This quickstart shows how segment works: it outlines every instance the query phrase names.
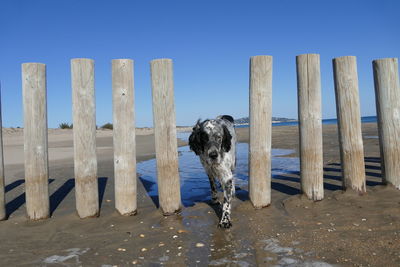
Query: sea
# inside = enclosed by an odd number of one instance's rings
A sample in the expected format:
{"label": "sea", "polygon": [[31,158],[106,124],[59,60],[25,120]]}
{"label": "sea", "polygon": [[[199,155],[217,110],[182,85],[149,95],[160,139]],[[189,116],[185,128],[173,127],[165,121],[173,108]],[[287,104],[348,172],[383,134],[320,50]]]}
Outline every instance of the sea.
{"label": "sea", "polygon": [[[361,117],[361,122],[364,123],[377,122],[377,117],[375,116],[363,116],[365,117]],[[292,121],[288,122],[280,122],[272,123],[272,126],[285,126],[294,125],[298,125],[298,121]],[[322,124],[337,124],[337,119],[323,119],[322,122]],[[250,126],[247,124],[243,124],[245,125],[238,125],[235,127],[240,128],[245,128]]]}

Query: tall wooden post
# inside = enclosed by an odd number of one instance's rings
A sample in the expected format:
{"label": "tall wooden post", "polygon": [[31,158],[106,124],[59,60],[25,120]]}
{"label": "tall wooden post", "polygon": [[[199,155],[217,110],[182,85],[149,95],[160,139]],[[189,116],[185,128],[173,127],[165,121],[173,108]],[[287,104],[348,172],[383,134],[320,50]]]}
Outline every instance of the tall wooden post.
{"label": "tall wooden post", "polygon": [[136,167],[135,129],[134,116],[134,87],[133,64],[133,60],[127,59],[116,59],[112,61],[112,79],[113,101],[113,132],[114,154],[114,169],[115,191],[115,206],[118,212],[123,215],[131,215],[136,214],[137,206]]}
{"label": "tall wooden post", "polygon": [[176,135],[176,124],[174,98],[172,59],[157,59],[150,62],[151,68],[152,91],[153,105],[153,115],[156,153],[159,197],[160,207],[163,213],[166,215],[172,214],[180,210],[181,204],[180,184],[178,168],[177,140]]}
{"label": "tall wooden post", "polygon": [[357,70],[356,57],[352,56],[348,56],[333,59],[333,64],[336,100],[340,147],[343,184],[344,189],[351,189],[361,193],[366,193],[365,163],[364,162],[364,153],[362,137],[361,121]]}
{"label": "tall wooden post", "polygon": [[0,220],[2,220],[6,219],[5,199],[5,186],[4,167],[3,148],[2,128],[2,124],[1,99],[1,83],[0,85]]}
{"label": "tall wooden post", "polygon": [[315,200],[322,200],[324,196],[323,185],[323,159],[322,136],[321,105],[320,59],[318,54],[304,54],[296,57],[297,69],[298,103],[299,130],[300,136],[300,152],[301,186],[302,192],[310,199]]}
{"label": "tall wooden post", "polygon": [[48,145],[46,87],[46,65],[38,63],[26,63],[22,65],[23,106],[24,112],[24,148],[26,204],[28,218],[34,220],[48,218],[50,214],[49,209],[48,172]]}
{"label": "tall wooden post", "polygon": [[381,156],[383,180],[386,183],[394,185],[398,189],[400,189],[400,90],[398,68],[398,58],[386,58],[373,61],[373,67],[375,87],[376,101],[378,120],[378,126]]}
{"label": "tall wooden post", "polygon": [[250,124],[249,163],[249,196],[252,203],[255,208],[261,208],[270,205],[271,201],[271,143],[272,111],[272,70],[273,56],[255,56],[250,58],[250,88],[249,92],[250,98],[249,106]]}
{"label": "tall wooden post", "polygon": [[96,127],[95,104],[94,75],[94,61],[90,59],[85,59],[71,59],[71,71],[73,98],[73,127],[74,149],[74,164],[76,196],[76,208],[80,218],[99,216],[99,200],[98,191],[97,168],[96,145]]}

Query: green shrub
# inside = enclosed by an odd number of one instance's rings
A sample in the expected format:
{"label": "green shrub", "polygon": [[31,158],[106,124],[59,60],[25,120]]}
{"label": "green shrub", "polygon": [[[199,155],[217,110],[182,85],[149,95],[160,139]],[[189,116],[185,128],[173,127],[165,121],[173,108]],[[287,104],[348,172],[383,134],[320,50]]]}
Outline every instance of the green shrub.
{"label": "green shrub", "polygon": [[62,124],[59,124],[59,128],[62,129],[72,129],[73,128],[73,124],[64,123],[60,123]]}
{"label": "green shrub", "polygon": [[113,124],[111,123],[107,123],[102,126],[100,127],[103,129],[108,129],[112,130],[113,128]]}

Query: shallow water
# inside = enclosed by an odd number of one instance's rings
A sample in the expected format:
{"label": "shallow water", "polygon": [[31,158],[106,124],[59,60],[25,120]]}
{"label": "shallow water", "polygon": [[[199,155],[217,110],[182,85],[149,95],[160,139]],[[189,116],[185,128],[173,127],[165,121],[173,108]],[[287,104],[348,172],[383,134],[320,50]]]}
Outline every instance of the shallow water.
{"label": "shallow water", "polygon": [[[201,164],[198,156],[190,150],[188,146],[178,148],[179,162],[179,168],[181,188],[181,198],[184,206],[191,206],[197,203],[211,200],[209,180]],[[281,157],[282,156],[291,154],[294,150],[282,149],[272,149],[272,178],[277,175],[285,173],[290,173],[299,171],[299,158]],[[236,194],[240,194],[242,187],[246,187],[248,183],[248,143],[238,143],[236,147],[237,155],[237,166],[234,174],[235,178]],[[158,197],[157,180],[156,159],[152,159],[137,164],[137,170],[140,174],[140,178],[144,183],[150,197]],[[179,133],[177,137],[186,141],[190,133]]]}

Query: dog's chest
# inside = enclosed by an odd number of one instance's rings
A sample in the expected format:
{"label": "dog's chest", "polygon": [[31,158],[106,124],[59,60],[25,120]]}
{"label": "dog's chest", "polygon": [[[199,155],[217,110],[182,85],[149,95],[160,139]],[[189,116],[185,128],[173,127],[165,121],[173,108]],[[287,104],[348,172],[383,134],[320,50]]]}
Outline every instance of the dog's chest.
{"label": "dog's chest", "polygon": [[200,157],[202,165],[206,170],[207,173],[212,175],[212,176],[221,180],[223,180],[231,177],[232,175],[232,167],[233,161],[232,157],[229,153],[225,153],[220,163],[218,164],[208,164],[206,160],[201,157]]}

